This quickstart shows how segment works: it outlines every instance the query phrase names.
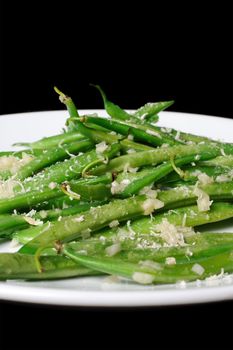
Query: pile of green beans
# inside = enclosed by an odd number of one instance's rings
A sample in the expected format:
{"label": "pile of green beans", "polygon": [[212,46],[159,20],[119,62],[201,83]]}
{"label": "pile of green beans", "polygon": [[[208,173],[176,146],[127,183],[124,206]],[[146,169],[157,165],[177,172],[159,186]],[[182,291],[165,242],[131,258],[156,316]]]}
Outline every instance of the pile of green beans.
{"label": "pile of green beans", "polygon": [[63,133],[38,140],[32,143],[22,142],[16,144],[24,147],[21,151],[0,152],[0,241],[13,241],[18,247],[15,253],[0,253],[0,279],[46,280],[81,276],[110,275],[127,278],[137,283],[148,284],[188,282],[233,272],[233,233],[208,233],[208,225],[219,222],[233,223],[233,144],[213,140],[208,138],[158,126],[159,113],[172,105],[175,101],[166,101],[146,104],[134,112],[128,112],[109,100],[100,86],[94,86],[101,94],[108,117],[96,115],[80,115],[72,99],[56,88],[60,101],[64,103],[69,113]]}

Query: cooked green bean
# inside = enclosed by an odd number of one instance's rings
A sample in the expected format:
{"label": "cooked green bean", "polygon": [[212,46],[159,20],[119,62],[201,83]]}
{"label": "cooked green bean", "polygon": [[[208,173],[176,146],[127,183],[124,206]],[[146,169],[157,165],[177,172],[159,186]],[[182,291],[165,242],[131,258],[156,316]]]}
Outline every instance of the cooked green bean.
{"label": "cooked green bean", "polygon": [[70,247],[65,246],[63,250],[64,254],[78,263],[82,264],[87,267],[104,273],[112,274],[128,278],[134,281],[142,284],[163,283],[174,283],[182,281],[192,281],[198,279],[203,279],[212,275],[220,274],[223,268],[225,272],[233,272],[233,265],[232,252],[228,251],[221,254],[208,257],[200,260],[196,260],[202,264],[197,264],[197,268],[195,270],[195,265],[191,262],[182,264],[166,265],[161,263],[153,262],[153,261],[149,264],[145,263],[143,266],[143,261],[137,264],[124,261],[113,257],[103,258],[89,256],[78,254]]}
{"label": "cooked green bean", "polygon": [[169,137],[165,134],[159,133],[149,126],[144,127],[139,125],[127,122],[122,122],[112,119],[103,118],[92,116],[86,116],[81,119],[85,123],[90,123],[98,125],[123,135],[132,135],[136,141],[152,145],[153,146],[160,146],[166,144],[172,145],[178,143],[173,139]]}
{"label": "cooked green bean", "polygon": [[113,201],[108,204],[95,208],[93,208],[88,212],[83,213],[83,215],[77,215],[66,218],[62,218],[61,221],[54,223],[50,223],[49,227],[41,226],[41,233],[20,250],[20,252],[27,253],[34,253],[38,248],[54,245],[55,241],[60,241],[64,242],[73,240],[86,234],[90,236],[90,233],[108,225],[112,220],[117,220],[121,221],[134,218],[140,215],[147,215],[154,210],[154,206],[147,206],[148,202],[145,195],[141,196],[137,196],[122,200],[117,200]]}
{"label": "cooked green bean", "polygon": [[214,144],[206,143],[195,145],[177,145],[170,147],[162,148],[162,147],[152,150],[145,151],[129,154],[114,158],[110,161],[108,165],[101,165],[91,173],[98,175],[106,172],[107,171],[118,172],[123,171],[126,165],[133,168],[145,166],[150,165],[154,166],[177,156],[181,157],[183,156],[196,155],[196,159],[198,160],[201,153],[205,153],[209,152],[213,158],[220,154],[221,154],[221,149],[218,145]]}
{"label": "cooked green bean", "polygon": [[18,180],[23,180],[30,176],[35,174],[46,167],[64,159],[70,158],[70,156],[78,154],[79,152],[83,152],[87,151],[93,147],[93,144],[88,140],[82,140],[82,141],[71,143],[62,147],[62,146],[58,148],[54,149],[53,148],[46,151],[41,155],[35,158],[31,161],[19,169],[15,178]]}
{"label": "cooked green bean", "polygon": [[37,141],[36,141],[29,143],[21,142],[23,143],[16,143],[13,145],[22,146],[26,146],[33,150],[37,151],[40,150],[45,150],[49,149],[53,147],[58,147],[62,145],[65,145],[69,143],[79,141],[83,139],[83,135],[80,134],[75,131],[73,132],[65,132],[61,134],[56,135],[43,138]]}
{"label": "cooked green bean", "polygon": [[44,256],[40,258],[40,262],[42,270],[39,274],[34,257],[29,255],[25,255],[17,253],[13,254],[9,253],[0,253],[0,280],[20,279],[31,280],[48,280],[57,279],[80,276],[96,275],[101,274],[96,271],[86,268],[82,265],[75,263],[70,259],[68,259],[62,256]]}

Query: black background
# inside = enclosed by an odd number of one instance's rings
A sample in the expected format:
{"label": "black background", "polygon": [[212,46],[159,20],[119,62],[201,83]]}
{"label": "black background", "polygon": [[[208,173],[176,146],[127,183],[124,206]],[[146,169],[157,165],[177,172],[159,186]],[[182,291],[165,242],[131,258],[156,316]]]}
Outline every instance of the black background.
{"label": "black background", "polygon": [[[233,72],[232,1],[143,1],[139,3],[114,1],[104,2],[85,1],[82,5],[74,2],[42,1],[38,2],[1,2],[0,81],[0,114],[30,111],[62,109],[53,89],[54,84],[72,97],[79,108],[102,108],[102,102],[95,90],[89,87],[89,83],[98,83],[106,90],[110,99],[126,108],[136,108],[149,101],[172,99],[177,100],[172,110],[215,115],[232,118],[233,114]],[[10,342],[7,348],[14,347],[19,338],[23,348],[50,347],[54,348],[66,343],[66,349],[104,348],[142,348],[177,348],[230,349],[233,344],[233,302],[214,303],[201,305],[127,310],[79,309],[49,308],[45,307],[1,302],[0,307],[0,337],[3,343]]]}

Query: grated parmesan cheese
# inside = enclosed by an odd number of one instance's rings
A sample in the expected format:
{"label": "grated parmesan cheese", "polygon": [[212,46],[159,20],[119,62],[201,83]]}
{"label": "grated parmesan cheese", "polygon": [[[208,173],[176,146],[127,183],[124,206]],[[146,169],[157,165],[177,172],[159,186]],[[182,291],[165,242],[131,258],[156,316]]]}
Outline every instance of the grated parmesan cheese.
{"label": "grated parmesan cheese", "polygon": [[14,156],[4,156],[0,157],[0,171],[4,171],[8,170],[13,175],[17,173],[19,169],[29,162],[35,158],[33,156],[26,153],[23,153],[21,159]]}
{"label": "grated parmesan cheese", "polygon": [[13,197],[14,195],[14,188],[17,186],[21,186],[22,190],[22,192],[25,192],[24,188],[21,182],[20,181],[12,180],[14,179],[10,179],[5,181],[0,181],[0,198],[6,198]]}
{"label": "grated parmesan cheese", "polygon": [[161,238],[165,241],[168,246],[184,246],[185,244],[184,237],[183,232],[184,234],[184,229],[190,229],[177,226],[176,226],[170,223],[167,219],[163,219],[162,222],[163,223],[158,224],[155,226],[155,230],[160,233]]}

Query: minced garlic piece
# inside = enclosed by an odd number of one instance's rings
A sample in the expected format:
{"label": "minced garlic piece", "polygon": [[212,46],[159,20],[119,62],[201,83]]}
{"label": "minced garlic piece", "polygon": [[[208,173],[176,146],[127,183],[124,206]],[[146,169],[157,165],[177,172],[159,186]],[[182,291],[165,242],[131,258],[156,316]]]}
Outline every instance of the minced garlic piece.
{"label": "minced garlic piece", "polygon": [[119,252],[121,251],[121,245],[120,243],[116,243],[106,248],[105,251],[106,255],[110,257],[115,255]]}
{"label": "minced garlic piece", "polygon": [[148,268],[155,270],[160,271],[163,269],[161,264],[157,262],[155,262],[151,260],[142,260],[144,261],[140,261],[139,264],[140,266]]}
{"label": "minced garlic piece", "polygon": [[122,180],[119,184],[117,181],[113,181],[111,187],[111,192],[113,195],[116,194],[123,192],[124,189],[130,184],[130,180],[129,179],[126,179]]}
{"label": "minced garlic piece", "polygon": [[73,221],[78,222],[83,222],[84,220],[84,215],[82,215],[78,217],[73,219]]}
{"label": "minced garlic piece", "polygon": [[144,194],[149,198],[154,198],[154,200],[157,196],[157,192],[156,190],[152,190],[151,187],[152,186],[147,186],[143,187],[140,191],[139,194]]}
{"label": "minced garlic piece", "polygon": [[50,189],[55,189],[57,186],[58,185],[54,182],[50,182],[48,186]]}
{"label": "minced garlic piece", "polygon": [[164,202],[161,201],[157,199],[151,198],[147,198],[142,205],[142,209],[144,210],[144,215],[148,215],[152,213],[155,209],[158,209],[164,207]]}
{"label": "minced garlic piece", "polygon": [[105,141],[103,141],[97,144],[96,145],[96,152],[99,153],[103,153],[106,149],[107,151],[108,146]]}
{"label": "minced garlic piece", "polygon": [[132,279],[136,282],[137,282],[141,284],[151,284],[153,282],[154,278],[155,277],[150,274],[141,272],[134,272],[132,276]]}
{"label": "minced garlic piece", "polygon": [[204,272],[205,270],[201,265],[196,263],[197,264],[194,264],[191,270],[197,274],[201,276]]}
{"label": "minced garlic piece", "polygon": [[175,265],[176,264],[176,260],[175,257],[167,257],[165,261],[165,264],[170,265]]}
{"label": "minced garlic piece", "polygon": [[113,220],[113,221],[109,223],[109,227],[112,228],[117,227],[119,225],[119,221],[117,220]]}
{"label": "minced garlic piece", "polygon": [[161,135],[157,132],[153,130],[147,129],[146,132],[147,134],[158,137],[159,138],[161,138]]}
{"label": "minced garlic piece", "polygon": [[193,193],[198,197],[197,199],[197,203],[198,209],[201,213],[202,212],[210,210],[210,207],[213,201],[210,201],[209,196],[208,194],[201,189],[196,186],[194,189]]}
{"label": "minced garlic piece", "polygon": [[200,173],[197,177],[198,177],[199,182],[201,185],[205,185],[210,184],[214,182],[212,177],[211,177],[204,173]]}
{"label": "minced garlic piece", "polygon": [[42,225],[43,223],[43,221],[37,220],[29,216],[24,216],[25,221],[31,225],[36,226]]}

